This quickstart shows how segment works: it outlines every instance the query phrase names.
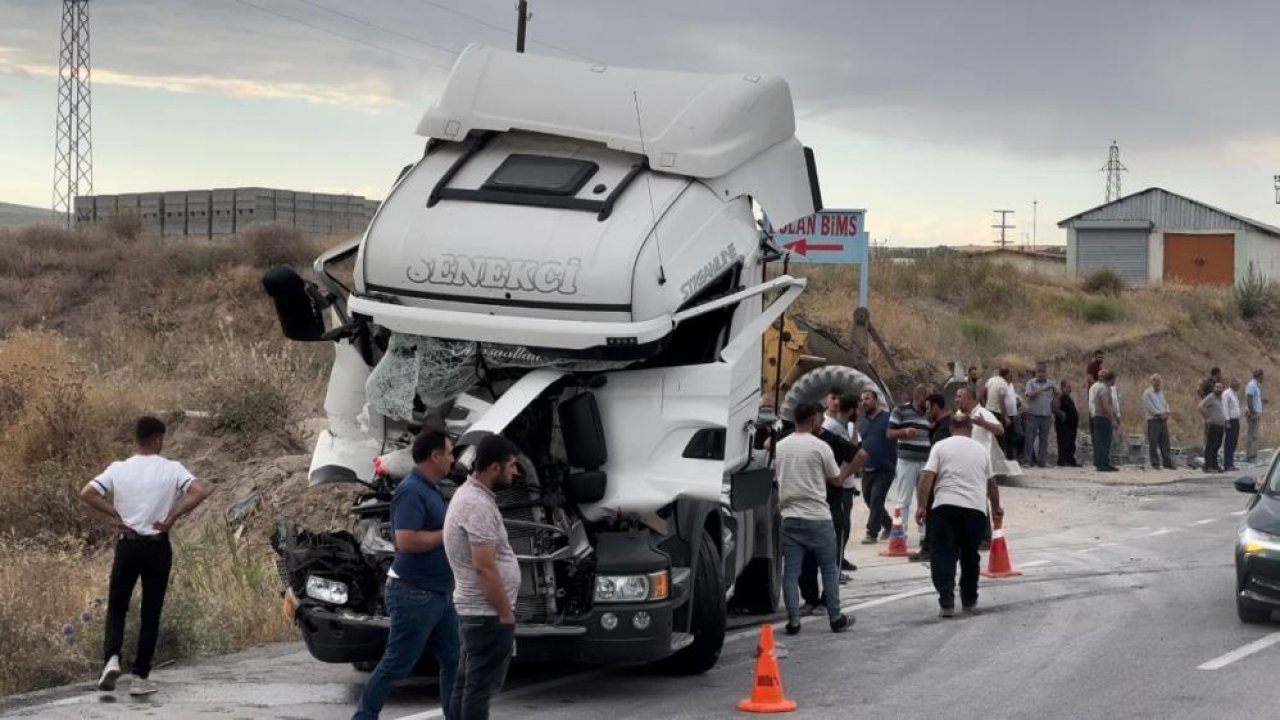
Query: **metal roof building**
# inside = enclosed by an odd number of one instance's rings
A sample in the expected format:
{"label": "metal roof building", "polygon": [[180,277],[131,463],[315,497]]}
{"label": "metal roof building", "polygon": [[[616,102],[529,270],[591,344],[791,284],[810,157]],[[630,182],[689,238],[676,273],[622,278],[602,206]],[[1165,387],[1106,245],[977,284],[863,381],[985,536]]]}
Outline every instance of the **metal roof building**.
{"label": "metal roof building", "polygon": [[1241,216],[1157,187],[1153,187],[1067,218],[1058,224],[1067,232],[1067,265],[1069,273],[1081,275],[1107,265],[1119,271],[1130,284],[1173,282],[1191,284],[1230,285],[1253,269],[1269,279],[1280,280],[1280,228]]}

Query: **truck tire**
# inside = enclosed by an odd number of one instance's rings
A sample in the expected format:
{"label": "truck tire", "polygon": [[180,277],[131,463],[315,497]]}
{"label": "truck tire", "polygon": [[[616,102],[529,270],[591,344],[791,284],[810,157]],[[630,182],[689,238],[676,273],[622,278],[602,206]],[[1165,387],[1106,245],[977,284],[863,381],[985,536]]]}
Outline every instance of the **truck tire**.
{"label": "truck tire", "polygon": [[831,387],[840,387],[845,394],[859,394],[867,389],[873,391],[878,395],[883,406],[890,407],[892,401],[886,389],[881,387],[871,378],[862,372],[850,367],[838,365],[827,365],[813,369],[800,377],[788,390],[783,400],[778,416],[789,422],[794,422],[794,411],[797,405],[803,402],[821,402]]}
{"label": "truck tire", "polygon": [[735,583],[732,604],[734,609],[751,614],[773,614],[781,603],[782,581],[781,521],[776,512],[776,501],[769,506],[773,511],[774,557],[757,557],[749,563]]}
{"label": "truck tire", "polygon": [[693,594],[689,602],[694,603],[689,631],[695,636],[691,644],[659,663],[659,667],[668,673],[680,675],[694,675],[703,673],[714,667],[721,653],[726,631],[727,612],[721,560],[711,535],[704,528],[699,542],[696,575],[692,584]]}

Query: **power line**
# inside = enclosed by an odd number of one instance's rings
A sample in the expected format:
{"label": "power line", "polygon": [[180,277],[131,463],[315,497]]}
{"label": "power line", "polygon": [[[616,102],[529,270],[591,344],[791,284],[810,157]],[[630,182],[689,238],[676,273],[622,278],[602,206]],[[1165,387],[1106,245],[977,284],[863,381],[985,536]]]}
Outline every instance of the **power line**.
{"label": "power line", "polygon": [[450,66],[428,59],[405,53],[356,37],[344,34],[310,22],[260,6],[247,0],[235,0],[233,1],[259,11],[345,40],[404,58],[434,66],[446,70],[452,70]]}
{"label": "power line", "polygon": [[[423,4],[427,5],[498,31],[508,34],[515,34],[511,29],[473,15],[466,13],[432,0],[418,0]],[[584,61],[595,62],[591,59],[583,56],[571,50],[544,42],[534,40],[530,43],[554,50]]]}
{"label": "power line", "polygon": [[453,56],[457,55],[458,51],[441,45],[435,44],[393,29],[367,21],[361,18],[328,7],[312,0],[296,0],[301,3],[359,24],[377,30],[438,50],[445,52]]}

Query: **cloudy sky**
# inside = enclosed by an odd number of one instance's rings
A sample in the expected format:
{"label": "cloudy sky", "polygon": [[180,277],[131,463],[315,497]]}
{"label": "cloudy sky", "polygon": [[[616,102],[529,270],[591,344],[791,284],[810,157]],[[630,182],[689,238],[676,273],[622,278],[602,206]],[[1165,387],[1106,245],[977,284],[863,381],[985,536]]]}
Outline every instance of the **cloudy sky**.
{"label": "cloudy sky", "polygon": [[[1055,221],[1102,202],[1105,178],[1098,172],[1113,138],[1121,145],[1126,193],[1157,185],[1263,221],[1280,225],[1271,177],[1280,171],[1280,54],[1273,49],[1280,7],[1274,0],[790,0],[531,0],[530,51],[621,65],[782,75],[792,84],[801,139],[817,151],[825,202],[830,207],[866,207],[871,235],[894,245],[986,243],[994,238],[992,209],[1014,209],[1014,240],[1031,239],[1033,201],[1038,201],[1037,239],[1043,244],[1064,242]],[[514,0],[142,0],[93,0],[92,8],[95,189],[105,193],[249,185],[382,196],[401,167],[421,153],[415,123],[439,91],[455,53],[470,42],[513,46]],[[0,0],[0,201],[46,206],[50,203],[60,4],[55,0]]]}

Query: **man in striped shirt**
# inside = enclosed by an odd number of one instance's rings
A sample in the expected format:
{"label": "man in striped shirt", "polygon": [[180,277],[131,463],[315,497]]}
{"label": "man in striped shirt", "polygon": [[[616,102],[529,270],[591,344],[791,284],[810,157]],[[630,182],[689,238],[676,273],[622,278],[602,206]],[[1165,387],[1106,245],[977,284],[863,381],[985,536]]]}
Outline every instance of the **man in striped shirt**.
{"label": "man in striped shirt", "polygon": [[897,460],[895,482],[897,492],[894,502],[901,510],[903,519],[911,517],[911,508],[922,469],[929,456],[931,423],[926,413],[925,402],[930,392],[926,385],[920,384],[915,387],[911,401],[895,407],[889,418],[888,438],[897,441]]}

